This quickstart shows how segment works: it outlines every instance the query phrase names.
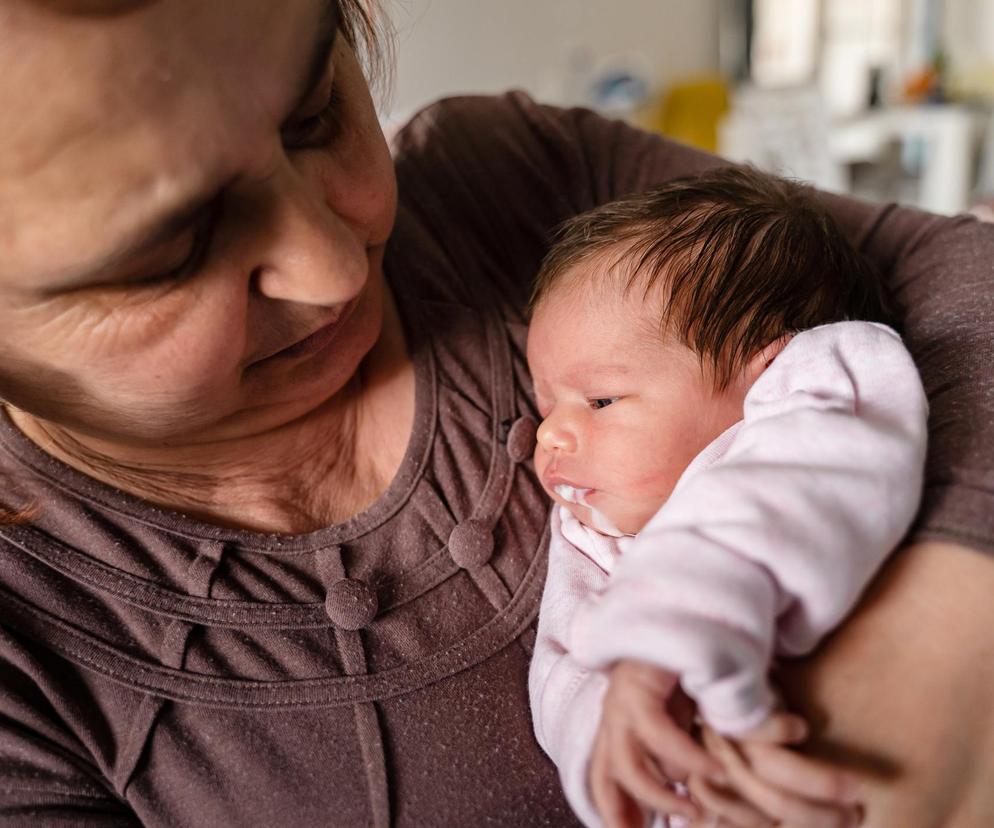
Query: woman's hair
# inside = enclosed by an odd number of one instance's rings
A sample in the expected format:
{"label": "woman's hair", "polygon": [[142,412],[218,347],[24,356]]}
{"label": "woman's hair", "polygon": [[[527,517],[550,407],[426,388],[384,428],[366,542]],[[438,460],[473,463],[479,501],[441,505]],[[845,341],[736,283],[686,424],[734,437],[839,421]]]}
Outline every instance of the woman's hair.
{"label": "woman's hair", "polygon": [[[0,502],[0,527],[22,525],[30,523],[32,519],[36,516],[38,509],[37,504],[27,500],[25,505],[21,507],[7,506]],[[9,481],[4,480],[5,487],[9,485]]]}
{"label": "woman's hair", "polygon": [[394,62],[392,27],[380,0],[337,0],[341,18],[340,23],[343,36],[355,52],[365,70],[367,79],[372,87],[384,94],[392,85]]}
{"label": "woman's hair", "polygon": [[676,336],[711,367],[716,385],[723,389],[754,354],[786,334],[845,319],[890,321],[882,284],[871,263],[853,248],[810,187],[743,167],[726,167],[669,182],[646,192],[608,203],[566,221],[556,232],[555,243],[541,265],[530,304],[535,309],[554,289],[604,287],[628,292],[635,289],[662,300],[661,330]]}

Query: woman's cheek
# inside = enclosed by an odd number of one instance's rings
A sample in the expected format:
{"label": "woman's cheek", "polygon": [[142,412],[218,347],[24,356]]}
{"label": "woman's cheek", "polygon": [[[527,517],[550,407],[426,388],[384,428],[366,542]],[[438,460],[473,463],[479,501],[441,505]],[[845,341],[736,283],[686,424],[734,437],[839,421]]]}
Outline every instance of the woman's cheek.
{"label": "woman's cheek", "polygon": [[185,286],[162,285],[130,288],[98,288],[57,297],[34,309],[24,323],[39,347],[34,349],[36,353],[44,353],[51,360],[79,363],[84,366],[112,362],[121,357],[140,360],[143,353],[170,340],[185,322],[192,310],[201,310],[204,306],[202,291]]}
{"label": "woman's cheek", "polygon": [[240,382],[246,334],[243,317],[222,315],[214,318],[186,320],[172,329],[171,335],[160,338],[146,349],[142,359],[146,376],[139,379],[140,384],[156,386],[164,391],[168,389],[177,399],[200,400],[212,400],[228,390],[235,390]]}
{"label": "woman's cheek", "polygon": [[95,384],[104,386],[108,392],[133,397],[136,405],[141,405],[142,399],[163,403],[168,397],[177,402],[215,400],[231,386],[237,386],[246,342],[245,301],[239,302],[225,290],[212,290],[189,284],[156,301],[122,310],[92,331],[94,337],[87,345],[89,364],[99,375],[93,377]]}
{"label": "woman's cheek", "polygon": [[[397,198],[395,174],[391,158],[381,132],[351,138],[347,144],[336,145],[328,152],[314,153],[298,162],[298,168],[319,190],[326,205],[341,219],[351,226],[367,247],[376,247],[385,244],[394,224]],[[367,143],[355,145],[361,139]]]}

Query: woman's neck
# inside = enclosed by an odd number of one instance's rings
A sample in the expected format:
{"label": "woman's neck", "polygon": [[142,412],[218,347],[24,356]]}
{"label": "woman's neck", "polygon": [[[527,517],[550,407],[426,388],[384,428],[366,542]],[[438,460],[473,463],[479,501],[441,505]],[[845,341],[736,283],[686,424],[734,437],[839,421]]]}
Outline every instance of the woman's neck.
{"label": "woman's neck", "polygon": [[213,523],[269,533],[303,533],[339,522],[367,508],[386,490],[402,462],[414,420],[414,373],[394,303],[387,299],[381,336],[348,384],[333,397],[303,417],[274,430],[237,440],[175,448],[134,459],[135,454],[95,444],[62,428],[13,409],[10,414],[15,425],[46,452],[86,474],[158,506],[187,514]]}

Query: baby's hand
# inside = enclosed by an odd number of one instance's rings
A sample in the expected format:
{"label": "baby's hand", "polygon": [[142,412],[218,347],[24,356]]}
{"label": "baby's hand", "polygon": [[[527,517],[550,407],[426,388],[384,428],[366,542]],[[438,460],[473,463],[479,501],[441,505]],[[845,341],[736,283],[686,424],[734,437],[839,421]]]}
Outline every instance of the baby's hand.
{"label": "baby's hand", "polygon": [[702,813],[688,798],[677,793],[671,783],[684,781],[692,774],[720,782],[725,778],[721,764],[692,739],[689,732],[693,716],[693,704],[680,690],[677,677],[663,670],[640,662],[622,660],[610,672],[610,683],[604,700],[602,716],[591,759],[589,779],[593,802],[608,828],[641,828],[645,823],[645,810],[695,819]]}
{"label": "baby's hand", "polygon": [[[805,826],[809,828],[842,828],[859,825],[858,786],[855,776],[790,749],[790,745],[802,743],[808,735],[807,725],[799,716],[778,711],[769,717],[759,727],[736,740],[724,737],[705,727],[703,736],[708,750],[722,761],[731,785],[721,785],[703,777],[692,777],[688,784],[694,799],[707,809],[710,818],[721,817],[723,825],[747,828],[776,824]],[[757,819],[756,808],[760,809],[769,819]]]}

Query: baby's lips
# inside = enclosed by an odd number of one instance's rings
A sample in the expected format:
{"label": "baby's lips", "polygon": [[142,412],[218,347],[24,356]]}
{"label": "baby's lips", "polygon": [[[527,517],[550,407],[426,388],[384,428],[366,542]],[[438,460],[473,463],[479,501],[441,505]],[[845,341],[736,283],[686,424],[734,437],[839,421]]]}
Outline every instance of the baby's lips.
{"label": "baby's lips", "polygon": [[553,490],[560,498],[569,503],[586,506],[586,496],[590,493],[591,489],[578,487],[563,483],[554,485]]}

